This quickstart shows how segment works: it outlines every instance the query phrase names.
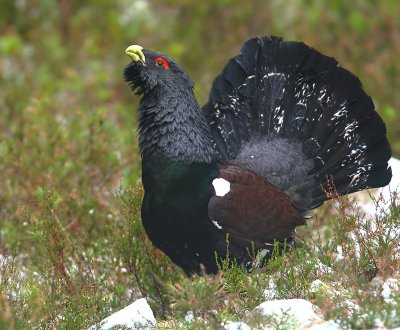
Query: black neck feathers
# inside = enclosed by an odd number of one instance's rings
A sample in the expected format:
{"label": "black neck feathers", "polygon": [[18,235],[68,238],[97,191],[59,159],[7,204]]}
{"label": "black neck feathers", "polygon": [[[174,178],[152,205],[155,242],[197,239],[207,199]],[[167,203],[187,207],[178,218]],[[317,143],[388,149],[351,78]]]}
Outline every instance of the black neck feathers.
{"label": "black neck feathers", "polygon": [[189,163],[194,162],[200,162],[211,163],[214,157],[208,123],[193,94],[191,88],[179,90],[175,89],[164,90],[167,86],[156,89],[150,94],[143,97],[139,110],[139,142],[142,155],[149,157],[162,157],[173,160],[182,161]]}

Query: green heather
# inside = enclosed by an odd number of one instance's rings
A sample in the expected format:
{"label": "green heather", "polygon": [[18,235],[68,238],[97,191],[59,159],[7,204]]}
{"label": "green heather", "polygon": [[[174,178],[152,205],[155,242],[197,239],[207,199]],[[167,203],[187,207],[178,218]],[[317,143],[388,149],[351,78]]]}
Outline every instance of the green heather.
{"label": "green heather", "polygon": [[[141,224],[140,213],[142,191],[136,131],[136,109],[138,101],[123,81],[122,70],[129,61],[124,52],[128,45],[137,44],[168,53],[184,66],[196,84],[196,94],[201,104],[205,102],[212,81],[230,56],[237,54],[241,45],[250,36],[273,34],[288,40],[301,40],[336,59],[359,77],[386,122],[394,155],[400,157],[400,47],[400,2],[393,0],[376,2],[335,0],[330,2],[311,0],[269,1],[209,0],[198,2],[179,0],[120,0],[116,1],[40,0],[20,1],[2,0],[0,7],[0,252],[6,259],[0,260],[0,329],[84,329],[141,297],[146,297],[156,316],[160,329],[217,329],[228,320],[242,320],[256,329],[265,324],[277,329],[292,329],[292,320],[266,318],[252,309],[268,298],[305,298],[320,307],[327,319],[336,319],[344,329],[373,327],[378,318],[387,327],[400,327],[400,294],[385,302],[377,292],[376,279],[394,276],[400,269],[399,229],[400,208],[393,204],[388,213],[365,222],[351,199],[341,198],[318,211],[306,228],[300,228],[297,247],[273,258],[269,264],[250,274],[220,258],[221,275],[188,278],[160,252],[154,249]],[[194,322],[184,321],[188,311],[193,315]],[[324,283],[316,287],[314,280],[320,280]]]}

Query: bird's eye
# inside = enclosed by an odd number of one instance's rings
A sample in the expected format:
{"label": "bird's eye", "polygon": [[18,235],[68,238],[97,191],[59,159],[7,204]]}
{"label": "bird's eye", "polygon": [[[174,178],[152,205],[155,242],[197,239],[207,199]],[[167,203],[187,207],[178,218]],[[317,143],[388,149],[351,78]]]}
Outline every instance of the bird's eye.
{"label": "bird's eye", "polygon": [[157,67],[166,69],[167,70],[171,69],[170,68],[168,63],[166,59],[162,57],[158,57],[154,59],[154,62]]}

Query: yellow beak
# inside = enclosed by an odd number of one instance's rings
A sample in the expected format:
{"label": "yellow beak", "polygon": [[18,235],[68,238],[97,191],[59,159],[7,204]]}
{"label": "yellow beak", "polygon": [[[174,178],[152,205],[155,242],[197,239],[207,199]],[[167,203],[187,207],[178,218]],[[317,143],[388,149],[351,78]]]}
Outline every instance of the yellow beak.
{"label": "yellow beak", "polygon": [[132,60],[136,62],[138,61],[142,62],[143,65],[146,66],[145,59],[145,57],[142,50],[144,48],[138,45],[132,45],[128,47],[125,52]]}

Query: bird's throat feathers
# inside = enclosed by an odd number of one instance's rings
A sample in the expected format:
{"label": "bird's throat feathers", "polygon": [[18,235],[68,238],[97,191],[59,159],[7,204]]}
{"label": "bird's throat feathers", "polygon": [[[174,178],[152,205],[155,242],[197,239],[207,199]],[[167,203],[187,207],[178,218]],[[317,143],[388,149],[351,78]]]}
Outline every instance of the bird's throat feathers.
{"label": "bird's throat feathers", "polygon": [[159,158],[160,157],[178,161],[190,162],[203,162],[210,163],[214,158],[209,128],[206,119],[191,90],[175,90],[161,91],[144,96],[139,107],[139,143],[142,155],[149,157]]}

